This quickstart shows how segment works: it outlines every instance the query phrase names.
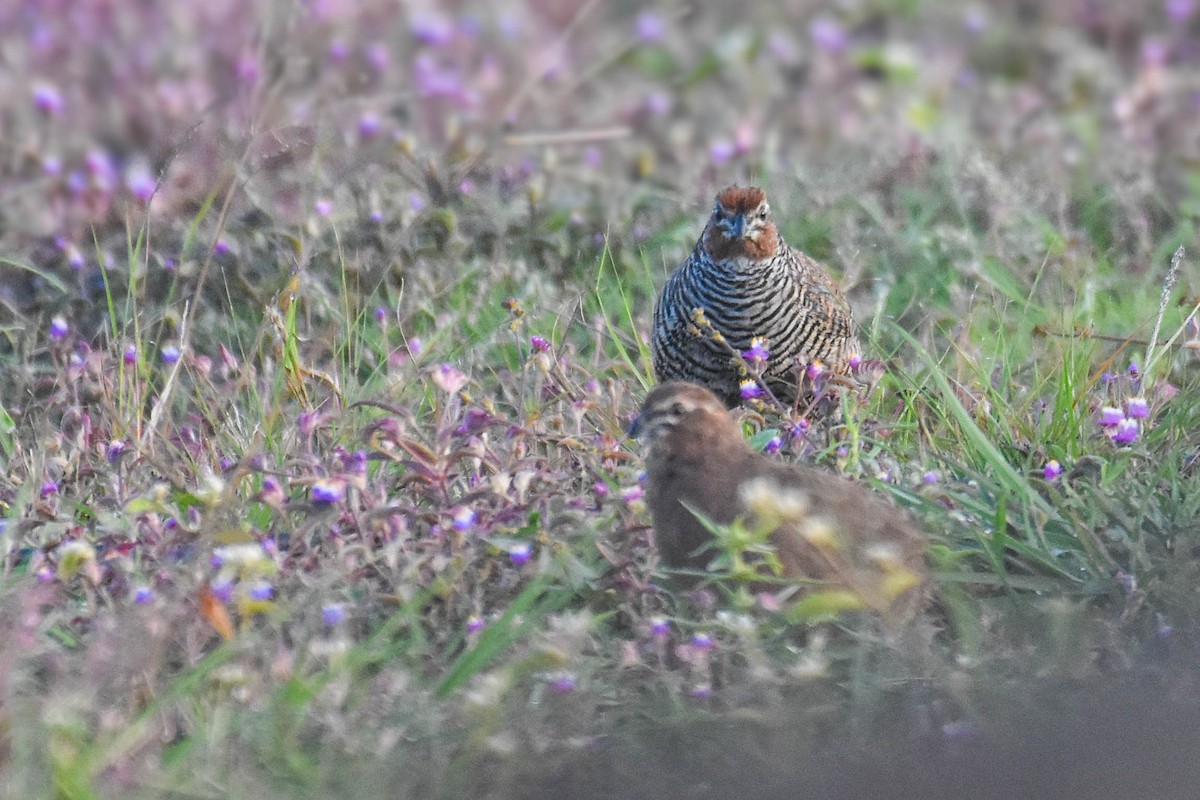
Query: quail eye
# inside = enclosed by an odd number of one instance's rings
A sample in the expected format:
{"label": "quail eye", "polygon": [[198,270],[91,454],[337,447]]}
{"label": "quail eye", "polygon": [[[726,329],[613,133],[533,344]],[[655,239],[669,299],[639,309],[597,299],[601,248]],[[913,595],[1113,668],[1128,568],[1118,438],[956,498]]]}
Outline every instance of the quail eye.
{"label": "quail eye", "polygon": [[759,219],[766,220],[768,213],[768,209],[764,207],[758,211],[757,216]]}
{"label": "quail eye", "polygon": [[687,411],[687,407],[681,402],[677,401],[672,404],[670,411],[675,416],[683,416]]}

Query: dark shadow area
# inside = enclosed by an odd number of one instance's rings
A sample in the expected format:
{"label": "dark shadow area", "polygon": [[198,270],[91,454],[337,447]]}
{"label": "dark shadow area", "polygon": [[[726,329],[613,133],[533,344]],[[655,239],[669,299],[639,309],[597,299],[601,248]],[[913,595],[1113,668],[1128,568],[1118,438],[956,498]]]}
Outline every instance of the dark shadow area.
{"label": "dark shadow area", "polygon": [[1189,800],[1200,796],[1200,700],[1194,669],[1178,663],[1165,671],[1149,669],[1110,680],[1032,682],[1029,692],[1005,696],[984,691],[974,700],[983,710],[959,723],[922,726],[923,707],[909,702],[891,720],[866,731],[814,734],[809,705],[779,711],[773,722],[713,722],[638,731],[620,740],[612,739],[568,761],[513,796],[532,798],[827,798],[837,800],[968,798],[975,800],[1127,800],[1134,798]]}

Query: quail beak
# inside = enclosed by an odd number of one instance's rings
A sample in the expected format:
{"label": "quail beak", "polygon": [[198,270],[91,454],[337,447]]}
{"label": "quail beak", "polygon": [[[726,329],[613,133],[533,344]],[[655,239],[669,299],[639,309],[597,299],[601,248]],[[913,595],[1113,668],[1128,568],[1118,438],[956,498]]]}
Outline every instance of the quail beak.
{"label": "quail beak", "polygon": [[637,439],[641,432],[641,416],[639,415],[633,419],[626,432],[627,437]]}
{"label": "quail beak", "polygon": [[734,216],[731,222],[730,229],[730,238],[739,239],[744,237],[747,229],[745,216],[739,213]]}

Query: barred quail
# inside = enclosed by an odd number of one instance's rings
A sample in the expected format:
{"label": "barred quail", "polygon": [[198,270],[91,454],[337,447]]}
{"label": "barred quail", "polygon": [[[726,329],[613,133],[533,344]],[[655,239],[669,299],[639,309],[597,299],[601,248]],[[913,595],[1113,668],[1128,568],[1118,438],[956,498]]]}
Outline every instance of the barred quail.
{"label": "barred quail", "polygon": [[758,345],[757,339],[765,340],[769,355],[760,377],[779,400],[789,404],[797,401],[800,371],[817,361],[833,373],[846,374],[860,354],[851,308],[830,275],[814,259],[790,247],[781,237],[772,218],[764,192],[760,188],[734,186],[719,192],[711,217],[688,260],[667,280],[655,307],[652,339],[654,370],[659,381],[684,380],[706,385],[731,407],[739,403],[744,370],[736,355]]}
{"label": "barred quail", "polygon": [[890,617],[909,617],[919,604],[927,574],[924,561],[927,538],[900,509],[848,479],[811,468],[777,462],[748,448],[740,427],[717,396],[697,384],[673,382],[658,385],[648,394],[630,433],[649,444],[646,498],[661,559],[668,566],[701,569],[714,558],[713,537],[694,512],[724,526],[740,518],[751,530],[757,525],[770,526],[769,540],[784,576],[821,582],[826,589],[849,590],[849,597]]}

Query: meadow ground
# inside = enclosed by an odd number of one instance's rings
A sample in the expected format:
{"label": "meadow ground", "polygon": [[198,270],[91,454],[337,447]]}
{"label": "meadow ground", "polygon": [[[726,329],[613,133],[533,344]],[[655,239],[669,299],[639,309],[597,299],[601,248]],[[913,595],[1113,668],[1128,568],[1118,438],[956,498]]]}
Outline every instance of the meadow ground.
{"label": "meadow ground", "polygon": [[[1200,216],[1200,7],[1195,1],[949,4],[930,2],[639,4],[581,0],[427,3],[76,2],[0,4],[0,795],[8,797],[797,797],[1196,797],[1198,561],[1196,216]],[[653,294],[694,243],[718,188],[733,183],[764,185],[787,240],[828,264],[845,286],[881,375],[872,391],[845,399],[837,422],[805,424],[765,405],[743,416],[754,445],[861,480],[909,510],[931,534],[932,600],[911,632],[894,636],[869,615],[785,604],[723,578],[686,592],[656,565],[640,486],[641,455],[623,433],[651,381],[647,335]]]}

